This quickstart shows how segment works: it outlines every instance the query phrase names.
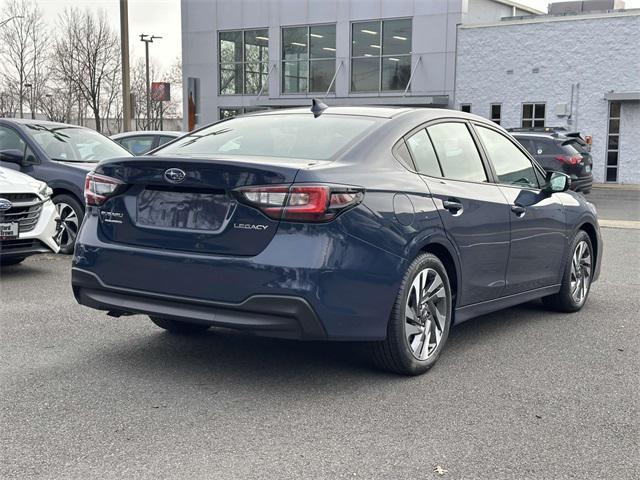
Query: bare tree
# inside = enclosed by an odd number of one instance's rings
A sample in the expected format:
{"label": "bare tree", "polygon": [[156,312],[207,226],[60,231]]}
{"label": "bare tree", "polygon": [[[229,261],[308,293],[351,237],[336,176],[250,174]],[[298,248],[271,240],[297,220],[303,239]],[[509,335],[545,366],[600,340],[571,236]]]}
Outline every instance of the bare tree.
{"label": "bare tree", "polygon": [[0,30],[0,55],[4,69],[5,84],[16,91],[18,99],[20,116],[24,117],[24,110],[23,106],[25,98],[30,107],[34,119],[37,101],[42,95],[45,82],[46,45],[48,41],[48,36],[42,14],[38,7],[37,3],[27,0],[7,0],[1,16],[9,18],[15,17]]}
{"label": "bare tree", "polygon": [[18,109],[18,100],[17,95],[13,94],[13,90],[11,88],[7,88],[7,84],[3,81],[0,87],[0,117],[15,117]]}
{"label": "bare tree", "polygon": [[90,10],[81,11],[75,7],[63,11],[59,18],[59,28],[60,36],[56,41],[54,66],[59,76],[74,86],[79,95],[78,108],[81,112],[83,103],[92,113],[97,131],[103,131],[102,119],[109,117],[119,90],[119,82],[120,64],[118,35],[109,25],[104,11],[94,16]]}

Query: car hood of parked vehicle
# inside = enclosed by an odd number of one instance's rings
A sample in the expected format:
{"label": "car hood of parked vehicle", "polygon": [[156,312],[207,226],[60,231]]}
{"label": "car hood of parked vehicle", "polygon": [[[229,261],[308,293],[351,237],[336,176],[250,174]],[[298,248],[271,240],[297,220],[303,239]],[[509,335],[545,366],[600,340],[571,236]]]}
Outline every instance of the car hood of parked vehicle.
{"label": "car hood of parked vehicle", "polygon": [[37,192],[41,190],[46,184],[29,176],[4,167],[0,167],[0,196],[5,193],[22,193],[26,190]]}

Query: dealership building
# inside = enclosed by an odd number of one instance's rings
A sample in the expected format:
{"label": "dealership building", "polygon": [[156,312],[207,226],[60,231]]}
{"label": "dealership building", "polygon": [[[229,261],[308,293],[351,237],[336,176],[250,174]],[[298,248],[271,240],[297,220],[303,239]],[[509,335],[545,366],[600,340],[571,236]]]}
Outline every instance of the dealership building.
{"label": "dealership building", "polygon": [[227,116],[263,108],[277,108],[309,105],[312,97],[326,98],[326,104],[370,104],[452,107],[454,100],[457,25],[497,21],[506,16],[541,13],[507,0],[182,0],[182,33],[185,112],[195,110],[195,123],[201,125]]}
{"label": "dealership building", "polygon": [[312,98],[323,98],[327,104],[421,106],[463,109],[490,118],[506,127],[539,126],[564,127],[593,137],[594,181],[640,184],[640,10],[614,10],[622,5],[619,0],[574,1],[551,5],[549,15],[507,0],[182,0],[182,32],[185,128],[208,124],[222,118],[261,109],[309,106]]}
{"label": "dealership building", "polygon": [[560,5],[555,14],[507,19],[483,25],[461,25],[458,31],[457,66],[455,99],[456,107],[490,118],[506,127],[562,127],[592,137],[593,174],[595,182],[640,183],[640,10],[594,11],[589,8],[599,8],[615,2],[568,2]]}

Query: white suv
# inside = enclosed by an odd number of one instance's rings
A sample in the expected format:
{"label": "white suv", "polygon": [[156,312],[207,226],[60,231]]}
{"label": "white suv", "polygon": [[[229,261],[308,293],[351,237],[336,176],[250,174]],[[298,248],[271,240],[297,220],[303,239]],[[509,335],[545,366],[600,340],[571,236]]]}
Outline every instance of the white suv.
{"label": "white suv", "polygon": [[52,191],[45,183],[26,175],[7,168],[0,167],[0,265],[4,266],[18,264],[30,255],[52,251],[57,253],[59,248],[54,238],[57,232],[58,215],[55,207],[50,199]]}

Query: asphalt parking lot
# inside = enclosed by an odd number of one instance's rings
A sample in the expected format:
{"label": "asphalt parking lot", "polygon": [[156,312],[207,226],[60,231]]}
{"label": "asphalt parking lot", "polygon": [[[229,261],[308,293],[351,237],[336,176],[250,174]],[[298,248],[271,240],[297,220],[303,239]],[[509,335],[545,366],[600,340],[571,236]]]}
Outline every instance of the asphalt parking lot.
{"label": "asphalt parking lot", "polygon": [[[218,330],[199,337],[176,337],[163,332],[142,316],[116,319],[77,305],[70,294],[68,257],[46,255],[30,258],[21,266],[4,269],[1,280],[0,340],[1,478],[222,478],[308,478],[461,479],[640,478],[640,387],[637,376],[640,369],[640,230],[608,228],[603,230],[606,248],[601,279],[593,287],[589,302],[579,314],[566,315],[549,312],[536,302],[469,321],[455,328],[440,362],[423,377],[405,378],[379,372],[369,365],[357,345],[304,343],[256,338]],[[443,476],[433,470],[441,466]]]}
{"label": "asphalt parking lot", "polygon": [[595,204],[598,210],[598,214],[601,219],[614,220],[631,221],[640,222],[640,188],[636,187],[614,188],[609,188],[600,186],[592,189],[591,193],[585,196],[589,201]]}

